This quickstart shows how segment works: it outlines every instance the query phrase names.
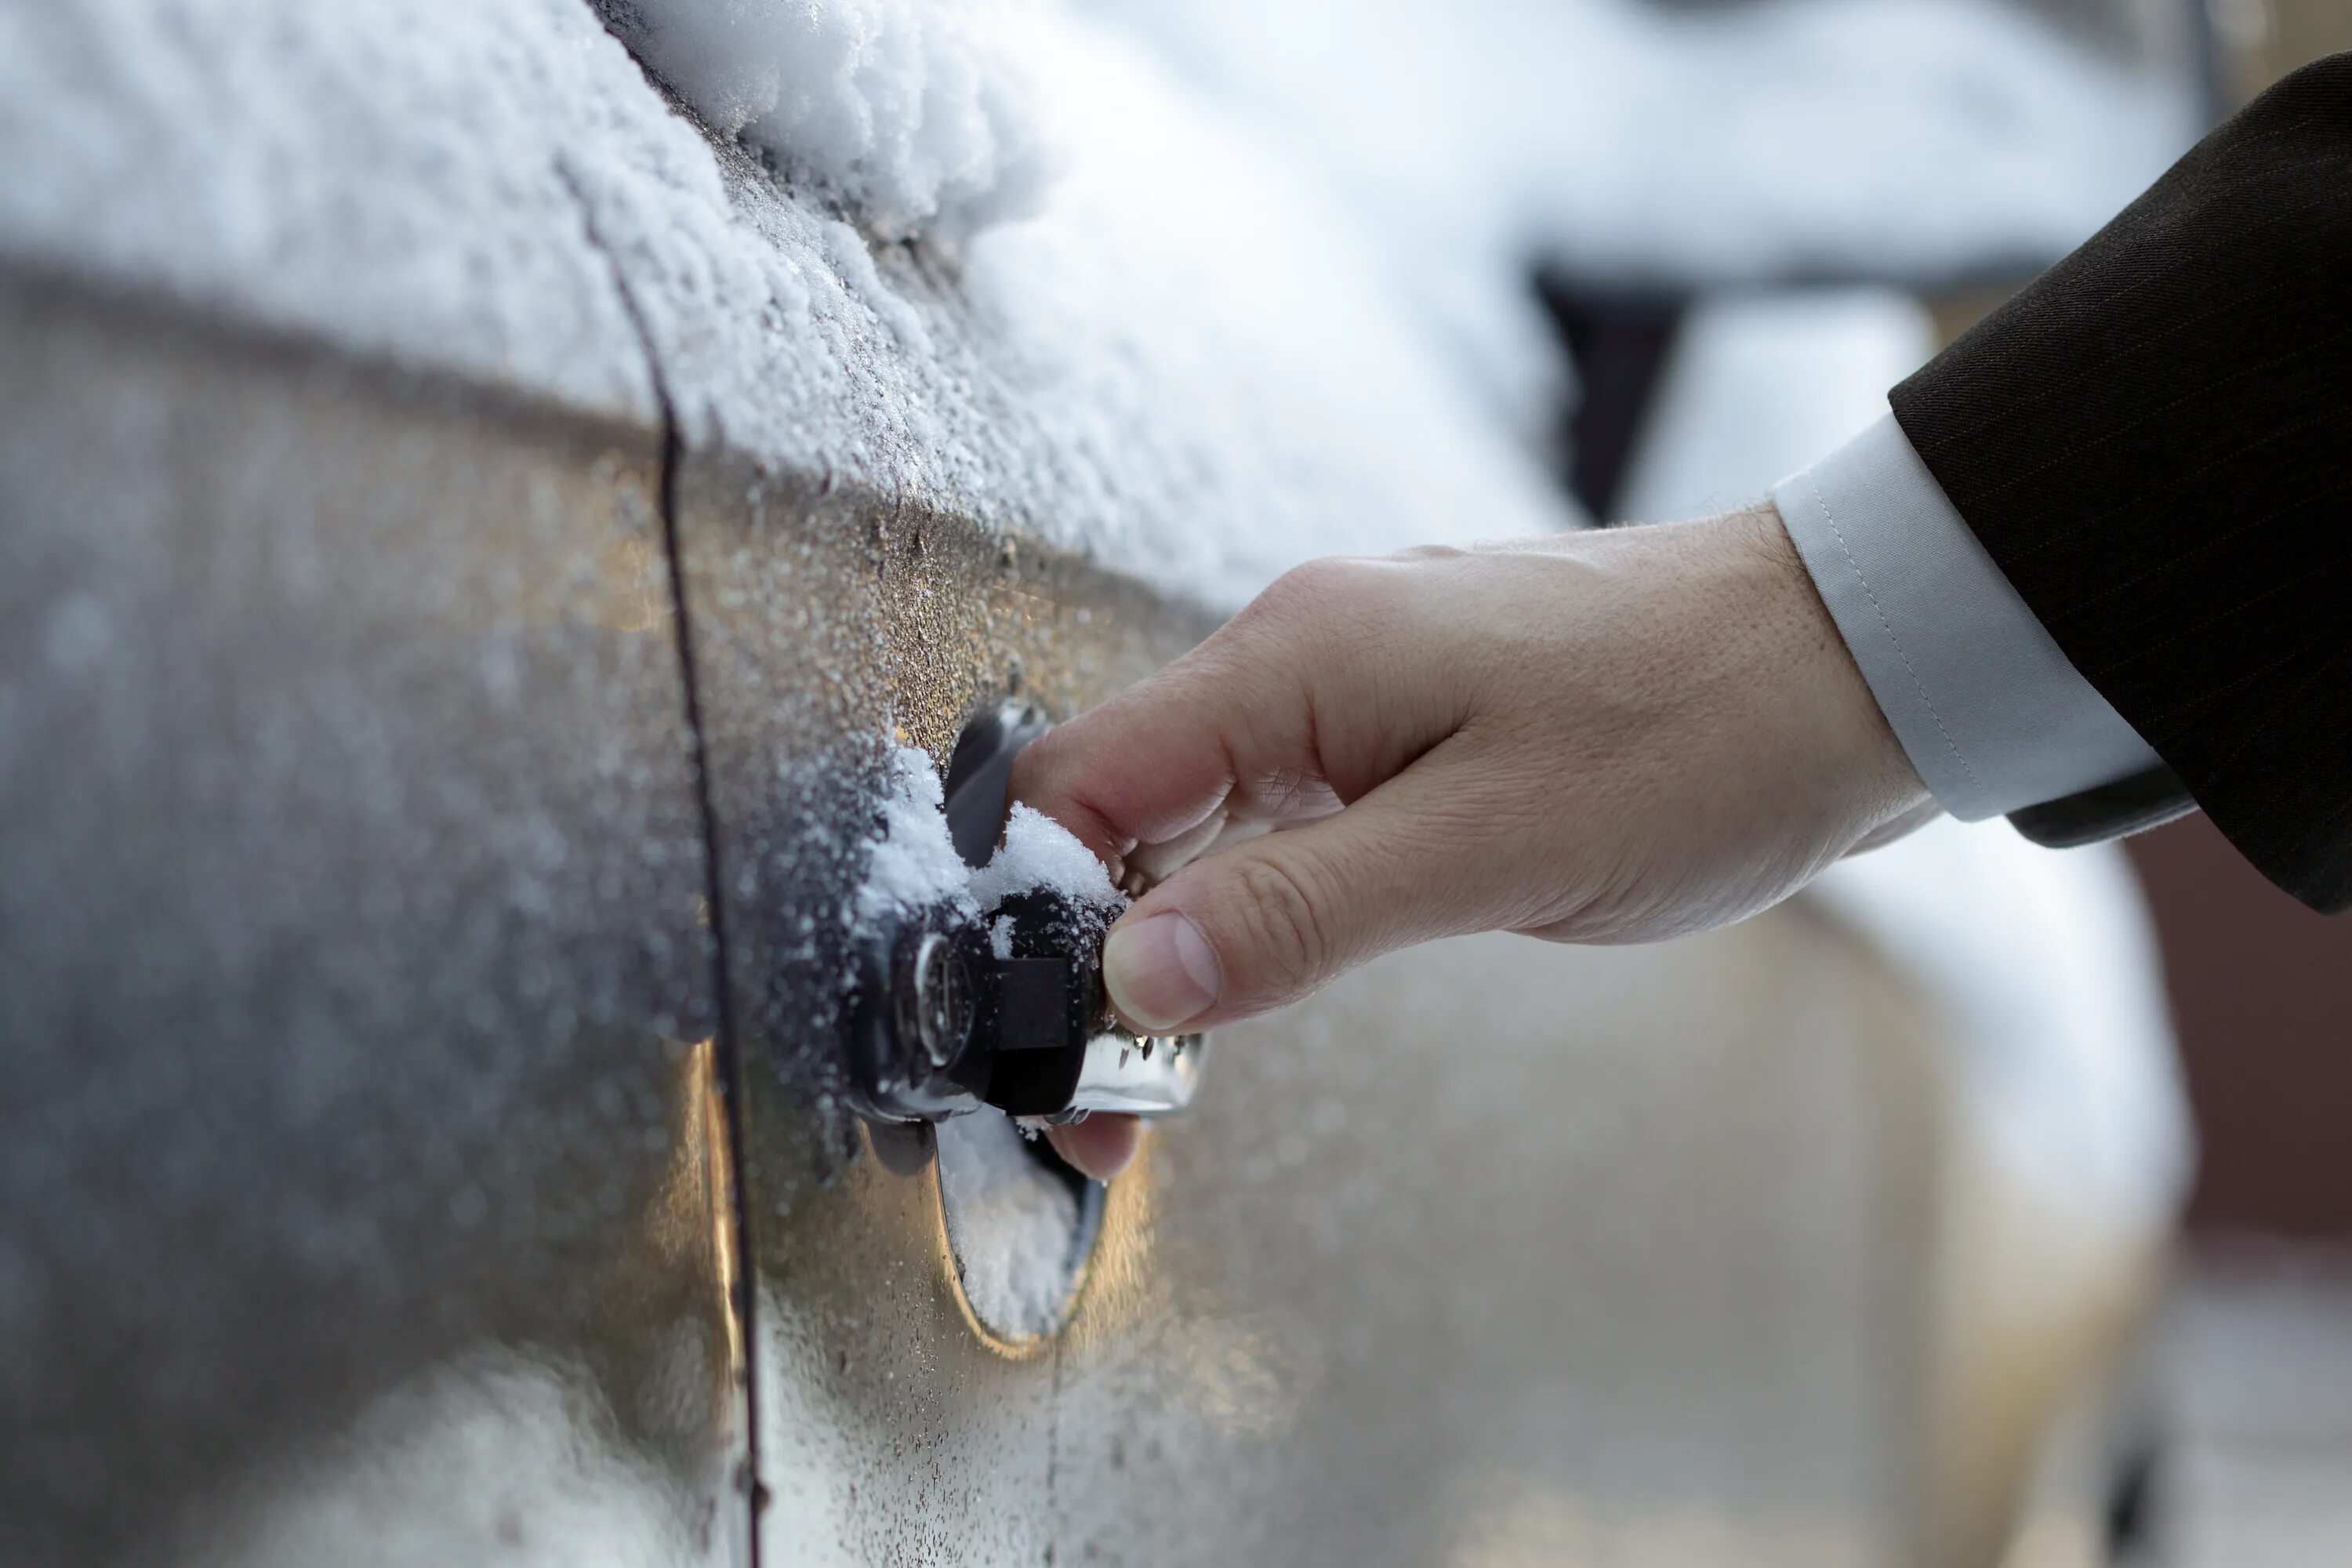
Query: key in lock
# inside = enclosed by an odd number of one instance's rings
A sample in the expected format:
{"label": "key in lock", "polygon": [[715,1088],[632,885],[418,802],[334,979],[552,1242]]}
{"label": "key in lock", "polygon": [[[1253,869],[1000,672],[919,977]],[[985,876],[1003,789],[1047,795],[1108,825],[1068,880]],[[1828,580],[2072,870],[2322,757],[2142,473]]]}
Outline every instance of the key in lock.
{"label": "key in lock", "polygon": [[[1191,1105],[1206,1050],[1204,1036],[1135,1036],[1113,1017],[1101,983],[1101,948],[1107,916],[1044,890],[1011,896],[973,921],[958,910],[939,909],[877,939],[861,957],[856,1002],[849,1010],[852,1071],[868,1113],[892,1121],[935,1120],[992,1105],[1014,1115],[1069,1122],[1097,1110],[1158,1117],[1181,1112]],[[945,795],[950,837],[968,865],[984,865],[1003,832],[1013,756],[1047,727],[1036,710],[1014,705],[969,725],[951,761]]]}

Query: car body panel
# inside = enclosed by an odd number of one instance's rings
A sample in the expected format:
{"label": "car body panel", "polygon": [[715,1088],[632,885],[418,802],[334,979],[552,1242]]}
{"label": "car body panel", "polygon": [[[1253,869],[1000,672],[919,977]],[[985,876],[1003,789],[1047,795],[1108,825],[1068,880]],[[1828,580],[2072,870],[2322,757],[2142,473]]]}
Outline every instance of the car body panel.
{"label": "car body panel", "polygon": [[[284,1518],[349,1487],[424,1490],[373,1539],[385,1557],[480,1528],[542,1543],[608,1450],[642,1495],[645,1531],[724,1552],[745,1440],[711,952],[701,921],[705,864],[658,512],[658,432],[551,412],[154,301],[0,268],[1,626],[0,1035],[7,1043],[0,1308],[8,1343],[5,1489],[14,1562],[89,1563],[166,1550],[197,1561],[290,1560],[302,1533]],[[462,1473],[427,1488],[436,1427],[541,1454],[544,1485],[469,1499]],[[559,1415],[576,1405],[603,1438],[573,1457]]]}

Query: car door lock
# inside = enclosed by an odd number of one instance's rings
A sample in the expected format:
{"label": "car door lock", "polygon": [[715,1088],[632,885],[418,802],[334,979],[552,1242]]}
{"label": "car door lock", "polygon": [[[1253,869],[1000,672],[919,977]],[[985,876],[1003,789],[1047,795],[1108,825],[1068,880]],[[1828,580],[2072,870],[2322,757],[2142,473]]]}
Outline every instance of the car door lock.
{"label": "car door lock", "polygon": [[[1100,979],[1106,914],[1043,889],[1013,894],[973,919],[968,910],[937,909],[871,941],[863,955],[850,1021],[852,1066],[866,1110],[887,1121],[938,1120],[991,1105],[1013,1115],[1071,1122],[1097,1110],[1162,1117],[1190,1106],[1206,1047],[1202,1036],[1137,1036],[1116,1021]],[[1009,709],[970,726],[950,767],[945,801],[951,837],[968,864],[984,864],[1003,830],[1012,756],[1046,726],[1034,710]]]}
{"label": "car door lock", "polygon": [[1190,1105],[1205,1045],[1200,1036],[1137,1036],[1110,1015],[1100,983],[1099,937],[1078,948],[1066,944],[1073,921],[1049,894],[1013,899],[981,922],[919,924],[869,952],[853,1015],[860,1086],[874,1112],[890,1120],[935,1120],[992,1105],[1011,1114],[1067,1121],[1097,1110],[1167,1116]]}

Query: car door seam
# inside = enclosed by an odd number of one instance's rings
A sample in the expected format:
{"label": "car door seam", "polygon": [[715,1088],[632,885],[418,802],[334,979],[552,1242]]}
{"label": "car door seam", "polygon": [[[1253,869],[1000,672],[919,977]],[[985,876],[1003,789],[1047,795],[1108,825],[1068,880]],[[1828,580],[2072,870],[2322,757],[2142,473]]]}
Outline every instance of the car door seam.
{"label": "car door seam", "polygon": [[678,485],[684,457],[682,425],[648,319],[614,250],[601,234],[593,205],[567,158],[558,157],[554,170],[579,209],[585,237],[610,269],[621,305],[644,356],[662,431],[656,499],[670,588],[696,802],[704,851],[705,899],[710,937],[716,1015],[716,1053],[726,1110],[730,1205],[737,1265],[729,1309],[737,1318],[741,1346],[747,1475],[740,1479],[740,1494],[750,1515],[746,1542],[750,1568],[761,1568],[761,1502],[765,1495],[760,1463],[756,1268],[745,1192],[743,1085],[738,1032],[733,1016],[717,827],[706,733],[702,719],[679,532]]}

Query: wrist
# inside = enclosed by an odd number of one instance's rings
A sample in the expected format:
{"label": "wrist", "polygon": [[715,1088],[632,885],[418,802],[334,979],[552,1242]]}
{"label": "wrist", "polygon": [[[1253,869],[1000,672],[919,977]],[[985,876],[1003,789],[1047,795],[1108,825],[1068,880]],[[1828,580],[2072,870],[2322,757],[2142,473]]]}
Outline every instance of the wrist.
{"label": "wrist", "polygon": [[1848,808],[1885,822],[1915,816],[1935,802],[1891,726],[1774,503],[1767,500],[1708,521],[1730,544],[1753,559],[1758,613],[1777,629],[1766,675],[1777,694],[1790,705],[1795,735],[1806,751],[1815,788],[1832,793]]}

